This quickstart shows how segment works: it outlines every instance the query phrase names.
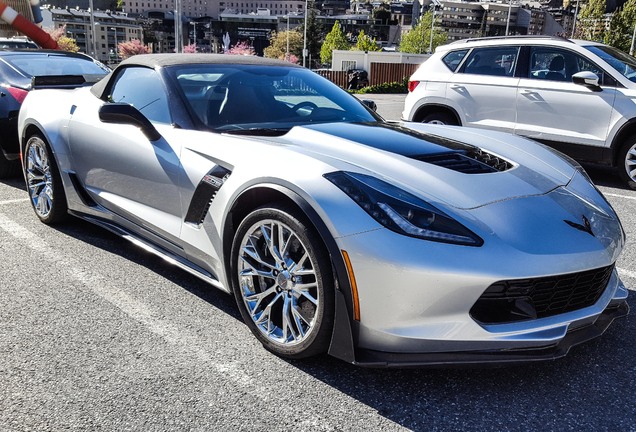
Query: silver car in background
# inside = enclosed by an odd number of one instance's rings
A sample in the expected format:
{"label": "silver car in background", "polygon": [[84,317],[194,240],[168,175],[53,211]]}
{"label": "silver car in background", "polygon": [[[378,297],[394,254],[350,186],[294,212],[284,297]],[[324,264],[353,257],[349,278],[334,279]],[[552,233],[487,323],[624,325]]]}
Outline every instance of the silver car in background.
{"label": "silver car in background", "polygon": [[132,56],[92,88],[35,90],[26,97],[19,121],[24,173],[35,213],[45,224],[61,223],[69,213],[112,231],[233,296],[247,325],[265,348],[282,357],[301,358],[326,353],[351,363],[369,366],[399,366],[523,362],[561,357],[574,345],[600,335],[615,318],[627,314],[627,292],[614,267],[626,239],[616,213],[578,165],[546,147],[514,135],[481,130],[409,123],[387,123],[348,93],[310,71],[288,63],[245,56],[174,54]]}

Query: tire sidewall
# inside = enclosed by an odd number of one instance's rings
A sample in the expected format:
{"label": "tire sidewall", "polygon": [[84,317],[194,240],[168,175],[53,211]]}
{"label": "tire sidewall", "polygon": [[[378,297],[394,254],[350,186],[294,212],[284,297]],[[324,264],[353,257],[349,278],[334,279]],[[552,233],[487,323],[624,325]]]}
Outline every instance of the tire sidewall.
{"label": "tire sidewall", "polygon": [[[289,206],[279,205],[268,205],[259,208],[250,213],[240,224],[234,237],[231,250],[230,275],[233,293],[242,318],[252,332],[265,348],[277,355],[289,358],[305,358],[325,352],[329,344],[333,327],[334,301],[333,280],[330,263],[326,250],[320,242],[310,238],[319,238],[313,227],[301,218],[298,211]],[[285,346],[269,339],[264,335],[253,321],[243,301],[238,274],[238,261],[242,243],[246,234],[251,231],[254,225],[262,220],[275,220],[284,224],[292,230],[299,238],[306,250],[313,258],[313,262],[319,293],[319,304],[312,330],[305,340],[291,346]]]}
{"label": "tire sidewall", "polygon": [[52,224],[60,222],[66,219],[68,208],[60,174],[54,155],[47,141],[40,134],[34,134],[29,137],[24,148],[24,164],[23,168],[27,192],[30,194],[27,175],[28,159],[29,150],[32,146],[37,145],[34,141],[36,140],[40,141],[40,146],[45,150],[51,172],[51,187],[53,191],[53,199],[51,205],[51,210],[47,216],[42,216],[36,209],[32,198],[30,196],[30,201],[33,209],[39,219],[46,224]]}
{"label": "tire sidewall", "polygon": [[632,189],[636,189],[636,181],[630,178],[627,172],[626,161],[629,150],[636,147],[636,135],[629,138],[623,145],[621,149],[617,163],[617,167],[619,172],[619,175],[623,181],[628,187]]}

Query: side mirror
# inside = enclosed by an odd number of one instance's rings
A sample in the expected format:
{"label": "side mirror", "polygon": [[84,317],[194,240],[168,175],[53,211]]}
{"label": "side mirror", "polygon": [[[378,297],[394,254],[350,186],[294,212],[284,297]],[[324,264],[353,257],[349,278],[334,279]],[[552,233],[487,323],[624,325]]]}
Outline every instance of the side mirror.
{"label": "side mirror", "polygon": [[102,122],[106,123],[123,124],[127,124],[139,127],[146,137],[151,141],[155,141],[162,137],[161,135],[145,116],[141,112],[131,105],[124,103],[108,103],[101,106],[99,110],[99,117]]}
{"label": "side mirror", "polygon": [[582,71],[572,75],[572,81],[576,84],[585,86],[589,88],[594,91],[603,91],[599,84],[600,78],[595,73],[588,71]]}
{"label": "side mirror", "polygon": [[372,111],[375,112],[377,111],[377,106],[375,102],[372,100],[364,99],[360,102]]}

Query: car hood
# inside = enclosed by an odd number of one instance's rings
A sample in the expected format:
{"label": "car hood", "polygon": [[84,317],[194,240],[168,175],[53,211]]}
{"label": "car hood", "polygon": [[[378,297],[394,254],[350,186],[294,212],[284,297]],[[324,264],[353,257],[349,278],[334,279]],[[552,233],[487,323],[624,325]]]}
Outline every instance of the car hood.
{"label": "car hood", "polygon": [[300,152],[310,153],[338,169],[361,171],[386,179],[431,200],[462,209],[473,209],[495,202],[521,197],[545,194],[568,183],[576,171],[575,166],[544,146],[523,138],[509,134],[465,128],[436,126],[411,123],[373,123],[365,124],[331,123],[296,127],[279,139],[296,148]]}

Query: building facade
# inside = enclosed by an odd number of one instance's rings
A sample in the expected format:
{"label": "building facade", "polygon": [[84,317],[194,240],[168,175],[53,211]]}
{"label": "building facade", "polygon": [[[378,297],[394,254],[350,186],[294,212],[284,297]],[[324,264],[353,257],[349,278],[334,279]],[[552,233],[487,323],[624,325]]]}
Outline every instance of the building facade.
{"label": "building facade", "polygon": [[59,9],[49,8],[42,10],[44,20],[43,27],[48,28],[57,28],[66,25],[67,36],[74,39],[82,52],[86,53],[105,63],[115,63],[119,61],[117,45],[121,42],[137,39],[143,41],[142,26],[137,21],[123,13],[103,11],[95,11],[93,15],[94,31],[91,31],[91,15],[88,11],[76,9]]}

